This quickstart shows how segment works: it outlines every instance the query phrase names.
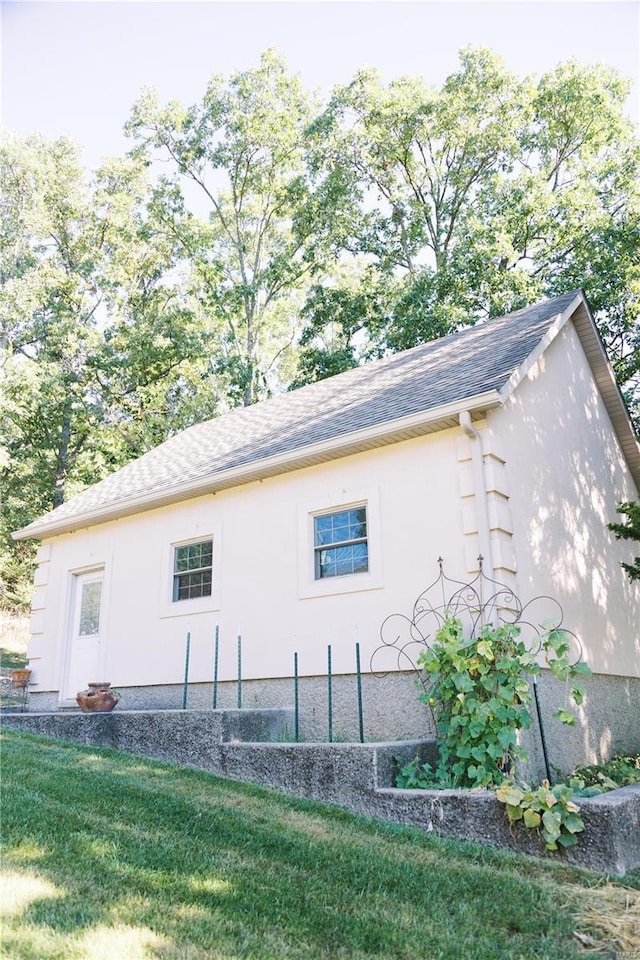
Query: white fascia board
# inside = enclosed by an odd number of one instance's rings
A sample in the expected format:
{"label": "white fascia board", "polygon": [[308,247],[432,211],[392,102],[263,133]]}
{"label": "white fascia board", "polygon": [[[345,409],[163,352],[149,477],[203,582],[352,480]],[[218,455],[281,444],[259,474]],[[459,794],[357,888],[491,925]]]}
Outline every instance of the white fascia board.
{"label": "white fascia board", "polygon": [[376,441],[384,443],[403,439],[402,434],[412,431],[419,433],[421,429],[459,415],[464,409],[473,412],[484,411],[500,405],[502,401],[498,391],[492,390],[465,399],[454,401],[429,410],[377,424],[360,430],[281,453],[199,478],[159,489],[48,522],[35,521],[12,535],[13,540],[43,539],[195,497],[233,486],[296,469],[311,462],[322,462],[361,451],[376,445]]}
{"label": "white fascia board", "polygon": [[507,382],[499,391],[503,404],[527,375],[573,315],[580,304],[587,306],[583,294],[577,294],[575,298],[571,303],[555,320],[533,350],[513,373]]}
{"label": "white fascia board", "polygon": [[640,447],[614,372],[596,324],[584,294],[579,293],[565,310],[557,318],[531,353],[515,371],[500,391],[501,403],[505,402],[527,375],[541,356],[569,321],[573,320],[575,328],[618,440],[639,492],[640,488]]}

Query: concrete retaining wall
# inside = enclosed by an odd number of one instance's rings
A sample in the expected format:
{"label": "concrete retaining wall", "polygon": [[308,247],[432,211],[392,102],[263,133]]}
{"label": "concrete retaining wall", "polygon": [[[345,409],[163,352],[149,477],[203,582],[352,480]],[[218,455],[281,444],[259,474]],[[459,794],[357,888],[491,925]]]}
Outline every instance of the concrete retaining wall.
{"label": "concrete retaining wall", "polygon": [[[552,717],[557,708],[570,706],[566,685],[555,680],[544,670],[539,682],[539,693],[550,762],[554,771],[564,776],[580,764],[603,763],[616,754],[640,751],[640,679],[598,676],[586,682],[585,703],[578,709],[575,728],[561,724]],[[362,675],[365,741],[386,741],[428,739],[436,734],[430,711],[420,701],[414,673],[391,673],[383,677]],[[299,687],[300,737],[306,741],[328,739],[327,677],[301,677]],[[332,696],[334,740],[355,741],[359,735],[356,676],[336,674],[333,678]],[[176,710],[182,706],[183,683],[143,687],[117,687],[122,697],[118,712]],[[243,680],[242,691],[244,707],[253,710],[291,709],[294,701],[293,679]],[[523,772],[524,779],[542,779],[544,772],[540,733],[534,708],[531,730],[523,732],[522,743],[532,759]],[[190,711],[208,711],[212,702],[212,683],[189,684],[188,705]],[[29,709],[37,712],[58,711],[58,693],[40,692],[32,686],[29,692]],[[237,683],[231,681],[218,684],[218,707],[229,710],[237,705]],[[293,721],[289,727],[289,739],[293,739]]]}
{"label": "concrete retaining wall", "polygon": [[[174,761],[222,775],[279,789],[291,794],[336,804],[353,812],[418,827],[438,835],[503,846],[534,855],[545,855],[540,841],[534,832],[509,826],[503,807],[490,792],[401,790],[393,788],[398,756],[408,760],[418,754],[424,759],[435,759],[435,742],[422,740],[385,743],[301,743],[271,742],[284,736],[293,723],[292,710],[231,710],[227,711],[116,712],[102,715],[66,714],[11,714],[3,717],[3,724],[16,730],[122,750],[153,758]],[[619,877],[640,866],[640,784],[579,802],[586,828],[577,845],[560,854],[546,854]]]}

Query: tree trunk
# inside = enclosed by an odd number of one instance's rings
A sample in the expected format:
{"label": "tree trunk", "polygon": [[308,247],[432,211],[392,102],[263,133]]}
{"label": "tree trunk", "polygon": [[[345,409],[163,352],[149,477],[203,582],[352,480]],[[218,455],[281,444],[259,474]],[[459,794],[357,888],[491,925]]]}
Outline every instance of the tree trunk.
{"label": "tree trunk", "polygon": [[72,401],[70,395],[65,399],[60,437],[60,443],[58,448],[55,477],[55,485],[53,497],[53,506],[54,508],[60,505],[64,502],[65,494],[65,485],[68,474],[69,466],[69,447],[71,431],[71,423]]}

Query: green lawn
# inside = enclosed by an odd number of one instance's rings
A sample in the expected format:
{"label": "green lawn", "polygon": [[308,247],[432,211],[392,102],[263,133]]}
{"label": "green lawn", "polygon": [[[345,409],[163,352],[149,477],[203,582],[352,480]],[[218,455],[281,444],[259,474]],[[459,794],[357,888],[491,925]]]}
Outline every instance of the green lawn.
{"label": "green lawn", "polygon": [[[274,791],[239,784],[180,767],[5,731],[2,736],[2,909],[5,914],[1,956],[19,960],[215,960],[286,958],[449,960],[560,960],[577,957],[610,957],[633,946],[629,917],[639,907],[633,877],[626,886],[609,884],[585,871],[477,846],[436,840],[418,831],[369,821],[316,803],[285,798]],[[580,937],[593,947],[588,955],[580,944]]]}

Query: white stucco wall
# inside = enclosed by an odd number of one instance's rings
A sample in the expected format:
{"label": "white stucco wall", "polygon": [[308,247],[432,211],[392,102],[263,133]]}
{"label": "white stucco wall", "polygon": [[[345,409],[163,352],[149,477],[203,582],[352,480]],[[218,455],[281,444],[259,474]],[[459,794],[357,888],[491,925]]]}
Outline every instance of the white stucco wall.
{"label": "white stucco wall", "polygon": [[557,598],[564,610],[566,625],[580,636],[587,660],[594,672],[632,677],[640,677],[640,592],[620,567],[621,560],[631,560],[633,547],[628,541],[617,541],[606,524],[617,519],[616,504],[639,497],[572,323],[568,323],[502,408],[489,412],[489,434],[498,437],[506,455],[509,501],[517,570],[517,590],[524,599],[545,593]]}
{"label": "white stucco wall", "polygon": [[[451,429],[61,536],[42,544],[33,603],[31,658],[34,693],[63,690],[75,575],[97,567],[105,569],[105,592],[98,675],[118,687],[183,683],[186,634],[191,633],[190,682],[212,680],[215,628],[220,630],[219,680],[237,678],[237,635],[242,634],[242,673],[244,680],[292,676],[294,651],[298,651],[300,676],[325,675],[327,668],[327,645],[331,643],[333,674],[355,672],[355,641],[360,641],[362,669],[367,671],[384,618],[396,612],[410,614],[415,597],[438,576],[437,556],[444,556],[449,576],[465,579],[473,574],[479,549],[478,515],[472,466],[472,444],[461,429]],[[491,411],[481,424],[493,559],[498,579],[511,583],[524,602],[543,593],[557,598],[564,608],[566,625],[578,633],[593,672],[626,677],[640,677],[640,593],[619,566],[630,554],[629,545],[615,540],[606,527],[619,501],[638,497],[572,324],[567,326],[502,408]],[[370,574],[313,583],[311,512],[367,501],[371,555]],[[170,602],[172,544],[214,537],[214,591],[210,600]],[[376,664],[391,670],[397,663],[391,655]]]}
{"label": "white stucco wall", "polygon": [[[220,628],[219,680],[237,677],[237,634],[242,634],[242,673],[244,679],[293,675],[293,651],[298,651],[300,675],[325,674],[328,644],[332,644],[332,669],[335,674],[355,671],[355,640],[360,642],[363,671],[367,670],[383,618],[396,611],[409,612],[418,593],[438,575],[437,557],[442,554],[454,576],[465,568],[457,430],[448,430],[207,496],[55,538],[43,546],[34,602],[34,636],[30,650],[35,692],[62,688],[74,574],[98,565],[105,568],[105,598],[100,673],[115,686],[183,682],[186,632],[191,632],[190,680],[194,682],[212,679],[215,626]],[[318,596],[309,570],[312,547],[308,518],[310,511],[364,500],[369,504],[371,574],[321,581],[325,595]],[[168,602],[172,543],[211,535],[215,542],[214,595],[206,612],[195,612],[201,601]]]}

